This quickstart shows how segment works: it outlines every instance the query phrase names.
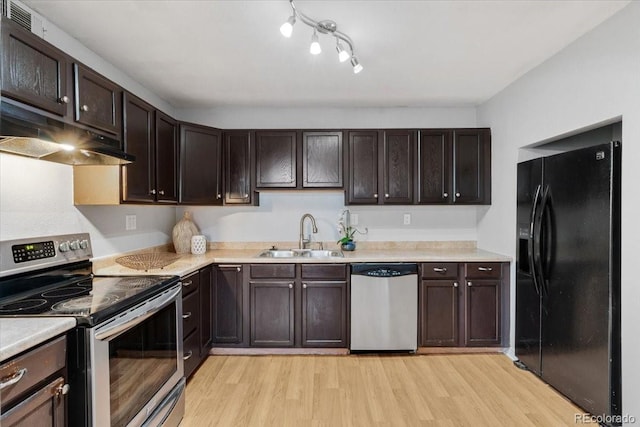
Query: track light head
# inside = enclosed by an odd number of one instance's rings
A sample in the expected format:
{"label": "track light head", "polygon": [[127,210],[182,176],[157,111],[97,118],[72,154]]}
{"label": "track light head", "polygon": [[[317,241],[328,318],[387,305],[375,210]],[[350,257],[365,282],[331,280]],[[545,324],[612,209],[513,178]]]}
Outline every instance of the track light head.
{"label": "track light head", "polygon": [[295,15],[293,15],[288,18],[288,20],[280,27],[280,31],[283,36],[289,38],[292,36],[293,28],[294,23],[295,25],[296,18],[295,20]]}
{"label": "track light head", "polygon": [[352,56],[351,59],[351,65],[353,66],[353,70],[354,74],[356,74],[360,73],[363,69],[363,67],[359,62],[357,58],[358,57]]}
{"label": "track light head", "polygon": [[336,49],[338,53],[338,58],[340,62],[344,62],[348,60],[350,57],[349,53],[346,51],[340,42],[339,39],[335,39],[337,40]]}
{"label": "track light head", "polygon": [[314,28],[314,32],[312,36],[312,41],[310,47],[310,53],[314,55],[316,55],[320,54],[322,50],[320,45],[319,42],[317,33],[315,29]]}

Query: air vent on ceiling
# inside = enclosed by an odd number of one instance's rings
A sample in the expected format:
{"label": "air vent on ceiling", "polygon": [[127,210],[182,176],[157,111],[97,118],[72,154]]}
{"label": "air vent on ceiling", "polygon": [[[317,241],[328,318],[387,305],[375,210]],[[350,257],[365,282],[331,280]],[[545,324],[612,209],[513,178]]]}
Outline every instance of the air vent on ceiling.
{"label": "air vent on ceiling", "polygon": [[13,0],[2,0],[2,15],[8,18],[22,27],[40,37],[44,37],[44,32],[43,19],[25,6]]}

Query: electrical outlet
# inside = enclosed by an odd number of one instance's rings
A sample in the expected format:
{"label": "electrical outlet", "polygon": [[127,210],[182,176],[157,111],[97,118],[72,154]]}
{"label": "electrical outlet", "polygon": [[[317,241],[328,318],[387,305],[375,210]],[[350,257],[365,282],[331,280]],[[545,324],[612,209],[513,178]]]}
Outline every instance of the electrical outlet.
{"label": "electrical outlet", "polygon": [[125,218],[125,228],[127,231],[136,230],[137,226],[137,219],[136,215],[126,215]]}
{"label": "electrical outlet", "polygon": [[403,224],[406,225],[410,225],[411,223],[411,214],[409,213],[405,213],[403,216]]}
{"label": "electrical outlet", "polygon": [[351,225],[358,225],[359,221],[359,215],[357,214],[352,214],[350,215]]}

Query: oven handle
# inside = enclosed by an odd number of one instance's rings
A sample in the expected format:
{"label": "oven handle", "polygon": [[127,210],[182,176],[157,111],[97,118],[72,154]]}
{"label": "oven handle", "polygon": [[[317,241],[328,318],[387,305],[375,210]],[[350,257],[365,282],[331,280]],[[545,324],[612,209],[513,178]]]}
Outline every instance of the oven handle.
{"label": "oven handle", "polygon": [[153,315],[175,300],[181,291],[181,287],[177,287],[166,292],[155,299],[143,304],[144,311],[141,313],[137,310],[128,313],[117,319],[105,329],[96,331],[95,338],[102,341],[108,340],[112,337],[121,333],[137,325]]}

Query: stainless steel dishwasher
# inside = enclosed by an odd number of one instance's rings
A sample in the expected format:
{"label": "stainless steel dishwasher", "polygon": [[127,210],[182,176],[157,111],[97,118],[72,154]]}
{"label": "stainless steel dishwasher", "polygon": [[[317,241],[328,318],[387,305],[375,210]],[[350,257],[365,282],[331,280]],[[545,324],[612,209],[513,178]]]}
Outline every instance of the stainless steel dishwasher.
{"label": "stainless steel dishwasher", "polygon": [[416,264],[400,263],[366,264],[352,264],[351,281],[351,339],[350,349],[366,351],[375,350],[416,351],[417,344],[418,277]]}

